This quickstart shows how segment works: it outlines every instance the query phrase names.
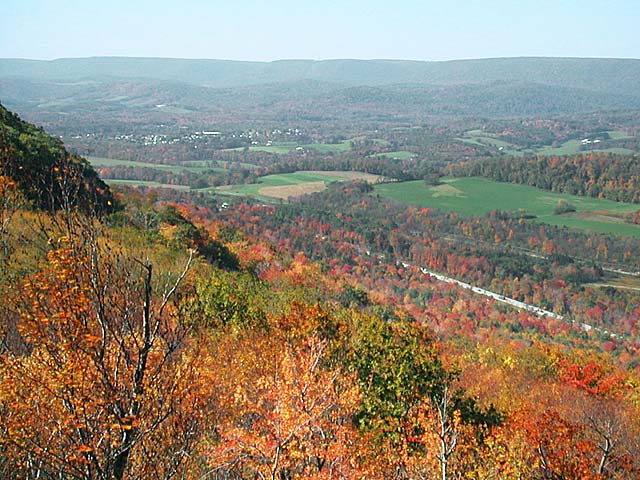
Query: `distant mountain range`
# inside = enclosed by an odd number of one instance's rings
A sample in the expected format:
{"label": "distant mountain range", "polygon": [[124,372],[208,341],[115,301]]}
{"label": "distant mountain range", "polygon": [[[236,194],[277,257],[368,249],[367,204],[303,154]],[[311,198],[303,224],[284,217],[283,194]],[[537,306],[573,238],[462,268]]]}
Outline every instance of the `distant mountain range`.
{"label": "distant mountain range", "polygon": [[148,112],[166,105],[173,112],[221,112],[233,108],[249,113],[278,117],[283,110],[289,117],[300,114],[320,119],[343,115],[377,117],[444,115],[516,116],[571,113],[601,110],[640,109],[640,59],[542,58],[506,58],[428,62],[393,60],[288,60],[264,62],[146,58],[96,57],[47,61],[8,59],[0,59],[0,101],[19,111],[40,111],[66,113],[87,109],[112,110],[136,109]]}
{"label": "distant mountain range", "polygon": [[212,87],[230,87],[308,79],[352,85],[374,86],[410,83],[447,85],[469,83],[488,83],[498,81],[522,81],[614,93],[637,95],[640,90],[640,60],[626,59],[548,58],[527,57],[429,62],[394,60],[285,60],[270,62],[257,62],[153,58],[94,57],[92,58],[60,59],[51,61],[0,59],[0,77],[12,76],[50,80],[80,81],[86,79],[132,79],[165,80]]}

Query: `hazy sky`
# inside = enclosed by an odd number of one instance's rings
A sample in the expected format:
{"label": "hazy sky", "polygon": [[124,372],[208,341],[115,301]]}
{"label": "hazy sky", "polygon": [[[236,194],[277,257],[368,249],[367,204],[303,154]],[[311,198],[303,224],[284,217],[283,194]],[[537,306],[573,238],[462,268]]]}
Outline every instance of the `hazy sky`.
{"label": "hazy sky", "polygon": [[640,0],[467,0],[463,1],[401,0],[315,0],[232,1],[204,0],[0,0],[0,57],[47,59],[92,56],[139,56],[265,60],[292,58],[318,59],[337,58],[388,58],[428,60],[513,56],[563,56],[640,58]]}

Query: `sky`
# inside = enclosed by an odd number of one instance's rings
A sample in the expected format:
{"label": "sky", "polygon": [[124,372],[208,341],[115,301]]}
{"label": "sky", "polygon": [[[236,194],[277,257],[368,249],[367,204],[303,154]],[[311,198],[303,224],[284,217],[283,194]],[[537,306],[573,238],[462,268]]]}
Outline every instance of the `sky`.
{"label": "sky", "polygon": [[282,59],[330,59],[334,58],[444,60],[474,58],[528,56],[640,58],[640,0],[463,0],[436,1],[428,0],[315,0],[238,0],[232,1],[202,0],[2,0],[0,19],[0,58],[47,59],[96,56],[128,56],[225,59],[267,61]]}

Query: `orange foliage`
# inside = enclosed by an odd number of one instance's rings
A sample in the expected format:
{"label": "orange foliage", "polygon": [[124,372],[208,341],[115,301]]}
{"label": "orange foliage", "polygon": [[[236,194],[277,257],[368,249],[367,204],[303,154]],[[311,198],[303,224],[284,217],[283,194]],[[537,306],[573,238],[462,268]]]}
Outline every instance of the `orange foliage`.
{"label": "orange foliage", "polygon": [[151,266],[146,280],[135,281],[135,269],[117,271],[122,265],[115,258],[104,259],[96,252],[91,257],[70,246],[63,237],[58,248],[48,253],[43,270],[26,278],[11,301],[20,314],[19,331],[26,345],[26,354],[5,353],[0,364],[0,421],[6,434],[0,439],[0,447],[11,460],[16,475],[29,471],[35,458],[42,474],[60,474],[75,478],[122,478],[128,470],[155,475],[174,466],[166,462],[150,462],[147,456],[153,450],[156,456],[184,448],[185,437],[174,432],[193,430],[200,419],[196,409],[205,396],[196,375],[199,356],[197,342],[183,343],[184,334],[171,307],[167,303],[172,293],[165,293],[165,300],[150,296]]}
{"label": "orange foliage", "polygon": [[203,446],[207,463],[214,471],[238,473],[245,478],[283,478],[328,479],[351,478],[357,469],[358,435],[351,420],[360,400],[360,394],[355,382],[338,370],[329,370],[323,366],[326,341],[311,337],[298,346],[287,345],[276,357],[276,369],[270,374],[251,380],[252,388],[247,388],[240,384],[236,387],[233,400],[235,409],[241,414],[223,421],[218,428],[219,440]]}

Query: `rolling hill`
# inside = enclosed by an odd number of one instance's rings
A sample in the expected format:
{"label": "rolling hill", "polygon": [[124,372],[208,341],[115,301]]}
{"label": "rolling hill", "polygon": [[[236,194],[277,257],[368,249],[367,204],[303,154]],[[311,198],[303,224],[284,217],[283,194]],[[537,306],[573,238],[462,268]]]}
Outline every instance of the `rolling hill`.
{"label": "rolling hill", "polygon": [[15,77],[67,81],[119,79],[138,79],[173,81],[212,87],[230,87],[308,79],[350,85],[366,85],[373,86],[409,83],[446,85],[472,83],[489,83],[497,81],[520,81],[622,94],[636,95],[640,86],[640,60],[632,59],[548,58],[527,57],[429,62],[394,60],[285,60],[270,62],[245,62],[241,61],[111,57],[93,57],[47,61],[10,59],[0,59],[0,77]]}
{"label": "rolling hill", "polygon": [[103,125],[139,120],[154,123],[241,121],[377,121],[420,121],[426,118],[458,116],[509,117],[557,115],[610,110],[640,109],[640,60],[557,58],[512,58],[439,62],[423,62],[391,60],[288,60],[269,62],[110,57],[67,59],[48,61],[0,59],[0,101],[29,119],[56,129],[59,124],[83,114],[85,123],[96,121]]}

